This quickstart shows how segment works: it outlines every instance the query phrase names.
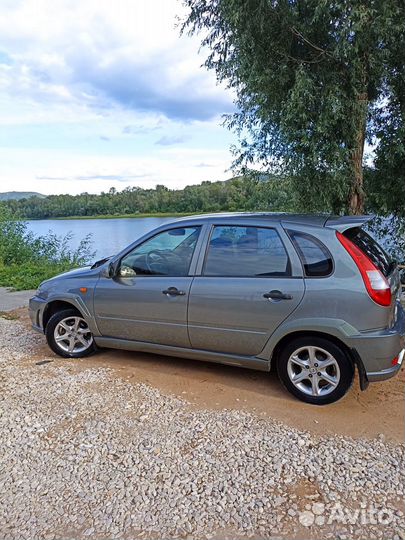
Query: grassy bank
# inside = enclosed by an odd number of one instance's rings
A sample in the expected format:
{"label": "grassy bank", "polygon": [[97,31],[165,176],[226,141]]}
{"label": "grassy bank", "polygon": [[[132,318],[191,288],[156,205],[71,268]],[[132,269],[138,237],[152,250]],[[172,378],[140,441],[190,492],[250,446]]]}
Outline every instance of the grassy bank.
{"label": "grassy bank", "polygon": [[5,287],[9,287],[15,291],[34,289],[43,281],[69,270],[75,266],[70,263],[56,262],[44,260],[38,260],[36,263],[28,262],[24,265],[18,264],[14,264],[8,265],[0,264],[0,286]]}
{"label": "grassy bank", "polygon": [[91,251],[90,237],[85,237],[75,251],[70,248],[71,235],[59,237],[49,232],[46,236],[35,236],[32,232],[28,231],[26,223],[13,219],[7,209],[0,207],[0,286],[10,287],[16,290],[34,289],[43,281],[59,273],[84,265],[90,261],[94,255]]}

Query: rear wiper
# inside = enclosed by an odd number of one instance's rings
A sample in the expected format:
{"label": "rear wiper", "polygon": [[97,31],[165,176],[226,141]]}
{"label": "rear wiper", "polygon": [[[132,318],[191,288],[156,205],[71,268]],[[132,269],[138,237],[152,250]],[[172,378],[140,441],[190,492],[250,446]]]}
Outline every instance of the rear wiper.
{"label": "rear wiper", "polygon": [[97,268],[102,265],[110,259],[112,258],[112,256],[108,256],[95,262],[91,267],[91,269],[93,269]]}

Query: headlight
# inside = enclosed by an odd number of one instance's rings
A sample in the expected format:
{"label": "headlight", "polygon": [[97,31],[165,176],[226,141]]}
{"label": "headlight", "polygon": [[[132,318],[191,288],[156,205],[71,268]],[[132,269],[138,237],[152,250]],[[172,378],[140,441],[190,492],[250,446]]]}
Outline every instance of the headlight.
{"label": "headlight", "polygon": [[48,295],[48,291],[45,289],[41,288],[41,286],[39,286],[36,292],[36,296],[43,299],[46,299]]}

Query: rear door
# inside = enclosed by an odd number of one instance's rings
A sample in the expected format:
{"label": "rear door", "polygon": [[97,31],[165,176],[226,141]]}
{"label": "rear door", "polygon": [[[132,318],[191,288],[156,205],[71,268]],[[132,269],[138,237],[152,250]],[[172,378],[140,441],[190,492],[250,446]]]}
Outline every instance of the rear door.
{"label": "rear door", "polygon": [[260,354],[270,336],[282,322],[299,305],[304,293],[304,284],[302,275],[292,275],[291,262],[277,228],[246,225],[214,225],[211,231],[201,270],[201,275],[195,277],[191,287],[188,314],[190,342],[193,348],[219,352],[253,356]]}

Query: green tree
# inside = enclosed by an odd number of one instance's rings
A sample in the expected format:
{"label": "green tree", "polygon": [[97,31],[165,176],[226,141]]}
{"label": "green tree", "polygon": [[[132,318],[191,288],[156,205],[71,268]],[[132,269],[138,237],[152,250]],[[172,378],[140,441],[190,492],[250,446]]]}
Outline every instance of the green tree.
{"label": "green tree", "polygon": [[[391,59],[384,87],[384,97],[376,107],[375,122],[375,136],[381,143],[376,147],[374,166],[367,171],[366,180],[367,189],[371,196],[372,206],[381,212],[398,216],[405,216],[405,30],[405,15],[403,11],[402,18],[393,20],[387,36],[391,53]],[[396,24],[402,31],[391,31]]]}
{"label": "green tree", "polygon": [[354,214],[363,213],[365,197],[363,173],[365,140],[369,140],[376,147],[377,167],[384,167],[389,163],[395,179],[403,172],[404,102],[403,98],[405,14],[405,0],[184,0],[190,11],[182,31],[205,32],[201,43],[211,49],[206,62],[207,67],[215,70],[219,81],[225,81],[236,93],[237,112],[228,117],[228,125],[239,133],[241,142],[236,152],[235,165],[242,168],[255,163],[291,176],[303,207],[309,210],[349,211]]}

